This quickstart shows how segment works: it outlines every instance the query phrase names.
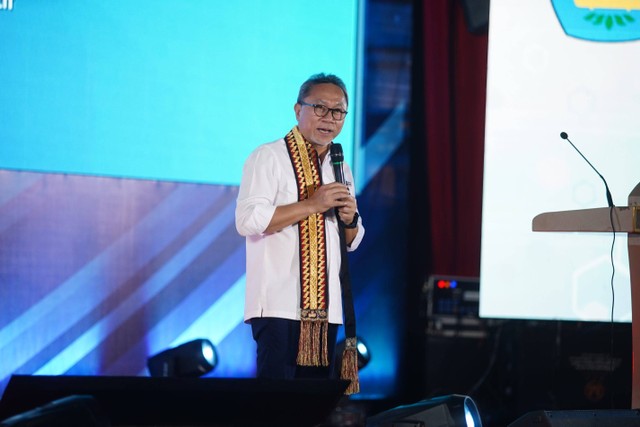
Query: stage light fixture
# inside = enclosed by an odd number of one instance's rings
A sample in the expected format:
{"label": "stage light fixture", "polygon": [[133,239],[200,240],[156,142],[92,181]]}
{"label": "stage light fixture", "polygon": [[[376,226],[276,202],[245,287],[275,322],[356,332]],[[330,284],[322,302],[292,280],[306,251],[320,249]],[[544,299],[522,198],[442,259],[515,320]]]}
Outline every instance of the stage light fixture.
{"label": "stage light fixture", "polygon": [[480,414],[473,400],[468,396],[454,394],[450,395],[426,399],[416,403],[397,407],[368,418],[366,427],[391,427],[403,422],[403,425],[451,427],[482,427]]}
{"label": "stage light fixture", "polygon": [[218,356],[215,348],[209,339],[197,339],[163,351],[147,359],[147,365],[149,372],[152,377],[199,377],[213,370],[217,364]]}
{"label": "stage light fixture", "polygon": [[[358,365],[358,369],[361,370],[369,363],[371,358],[371,354],[368,347],[365,342],[362,338],[356,336],[356,346]],[[342,340],[337,343],[335,352],[338,370],[341,365],[342,355],[345,348],[346,342],[345,340]]]}

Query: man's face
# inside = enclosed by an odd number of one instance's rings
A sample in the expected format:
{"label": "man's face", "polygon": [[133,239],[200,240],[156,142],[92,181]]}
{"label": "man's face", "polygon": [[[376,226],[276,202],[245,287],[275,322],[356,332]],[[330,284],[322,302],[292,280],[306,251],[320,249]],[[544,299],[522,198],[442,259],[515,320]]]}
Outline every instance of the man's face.
{"label": "man's face", "polygon": [[[335,120],[329,111],[324,117],[320,117],[314,113],[314,107],[297,103],[294,106],[299,129],[301,133],[316,149],[320,154],[327,150],[328,146],[341,131],[345,120]],[[309,104],[320,104],[330,108],[336,108],[347,111],[347,102],[343,92],[338,86],[330,83],[324,83],[313,86],[309,94],[303,101]]]}

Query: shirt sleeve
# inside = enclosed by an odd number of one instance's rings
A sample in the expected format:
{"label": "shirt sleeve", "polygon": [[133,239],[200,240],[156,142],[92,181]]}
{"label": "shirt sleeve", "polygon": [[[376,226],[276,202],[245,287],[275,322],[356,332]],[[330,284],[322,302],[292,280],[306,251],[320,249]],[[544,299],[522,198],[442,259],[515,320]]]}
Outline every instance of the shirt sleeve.
{"label": "shirt sleeve", "polygon": [[278,176],[276,159],[272,152],[266,146],[260,146],[248,158],[244,165],[235,212],[236,228],[239,234],[243,236],[260,235],[266,230],[275,212],[275,200],[277,193],[277,184]]}

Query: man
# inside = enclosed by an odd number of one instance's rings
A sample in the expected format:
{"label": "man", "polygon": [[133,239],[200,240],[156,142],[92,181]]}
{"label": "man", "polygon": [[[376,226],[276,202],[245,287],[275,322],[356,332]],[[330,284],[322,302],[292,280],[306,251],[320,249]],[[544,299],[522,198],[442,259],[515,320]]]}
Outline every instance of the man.
{"label": "man", "polygon": [[341,79],[333,75],[317,74],[309,78],[301,87],[294,109],[297,125],[284,138],[258,147],[245,162],[236,208],[236,226],[239,233],[246,237],[246,295],[244,320],[251,324],[253,336],[257,344],[257,376],[265,378],[327,378],[331,376],[338,325],[343,323],[341,287],[339,274],[342,260],[339,226],[343,228],[347,251],[356,250],[364,235],[364,229],[358,213],[352,174],[348,165],[344,165],[345,185],[336,181],[329,153],[331,145],[342,129],[348,106],[347,90]]}

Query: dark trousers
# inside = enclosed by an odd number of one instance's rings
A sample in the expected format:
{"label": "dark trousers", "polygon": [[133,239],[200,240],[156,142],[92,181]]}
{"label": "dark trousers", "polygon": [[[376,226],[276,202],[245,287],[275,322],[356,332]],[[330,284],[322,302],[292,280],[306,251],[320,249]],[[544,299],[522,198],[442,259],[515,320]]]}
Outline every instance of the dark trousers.
{"label": "dark trousers", "polygon": [[253,337],[257,344],[257,378],[268,378],[290,379],[299,378],[334,378],[334,355],[338,325],[329,323],[328,334],[328,352],[330,367],[305,367],[296,365],[300,332],[300,322],[288,319],[274,318],[252,318],[251,323]]}

